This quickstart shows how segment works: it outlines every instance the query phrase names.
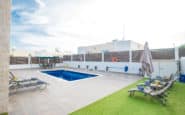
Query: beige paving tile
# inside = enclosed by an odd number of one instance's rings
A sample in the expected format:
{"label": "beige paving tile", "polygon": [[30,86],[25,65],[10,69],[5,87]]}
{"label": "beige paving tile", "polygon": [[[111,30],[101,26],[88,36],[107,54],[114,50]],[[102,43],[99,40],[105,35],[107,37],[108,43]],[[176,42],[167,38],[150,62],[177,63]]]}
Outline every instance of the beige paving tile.
{"label": "beige paving tile", "polygon": [[[120,73],[112,73],[98,72],[90,71],[90,73],[99,74],[101,75],[93,78],[89,78],[81,80],[73,81],[66,81],[62,79],[56,78],[39,72],[39,70],[14,70],[13,73],[21,79],[33,77],[36,77],[49,83],[47,89],[43,90],[36,90],[36,89],[20,92],[10,96],[9,103],[9,107],[10,115],[65,115],[89,104],[122,88],[134,82],[140,78],[136,76],[131,75],[127,75]],[[89,71],[79,70],[73,70],[75,71],[88,72],[89,74]]]}

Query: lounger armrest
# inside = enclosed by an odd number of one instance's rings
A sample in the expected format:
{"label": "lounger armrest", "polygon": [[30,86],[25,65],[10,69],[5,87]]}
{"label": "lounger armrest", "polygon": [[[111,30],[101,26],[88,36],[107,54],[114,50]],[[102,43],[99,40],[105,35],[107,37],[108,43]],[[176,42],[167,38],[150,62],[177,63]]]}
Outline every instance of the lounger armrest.
{"label": "lounger armrest", "polygon": [[128,90],[128,92],[139,91],[138,88],[132,88]]}
{"label": "lounger armrest", "polygon": [[138,84],[136,85],[138,86],[145,86],[145,83],[140,83]]}

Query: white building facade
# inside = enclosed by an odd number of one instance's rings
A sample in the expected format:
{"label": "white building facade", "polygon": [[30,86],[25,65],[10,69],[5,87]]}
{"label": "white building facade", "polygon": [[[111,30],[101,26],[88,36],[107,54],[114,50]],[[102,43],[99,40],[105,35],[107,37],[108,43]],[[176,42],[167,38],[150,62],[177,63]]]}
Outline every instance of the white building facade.
{"label": "white building facade", "polygon": [[141,50],[145,47],[143,45],[130,40],[112,40],[114,41],[102,44],[94,45],[92,46],[78,47],[78,54],[93,53],[109,52],[116,51],[124,51],[137,50]]}

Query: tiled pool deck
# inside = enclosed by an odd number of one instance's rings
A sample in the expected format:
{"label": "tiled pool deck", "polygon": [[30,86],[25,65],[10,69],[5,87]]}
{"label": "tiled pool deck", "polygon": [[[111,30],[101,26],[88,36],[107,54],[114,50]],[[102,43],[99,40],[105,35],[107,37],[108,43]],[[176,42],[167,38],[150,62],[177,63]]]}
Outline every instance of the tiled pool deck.
{"label": "tiled pool deck", "polygon": [[86,72],[90,73],[99,74],[101,75],[97,77],[90,78],[74,81],[67,81],[53,77],[51,77],[48,75],[42,73],[35,69],[31,69],[33,70],[12,70],[12,71],[17,77],[21,79],[24,78],[36,77],[49,83],[48,87],[46,89],[42,90],[37,89],[39,90],[34,89],[20,92],[12,95],[9,98],[9,114],[12,115],[65,115],[76,110],[81,108],[118,90],[129,85],[130,84],[140,79],[140,77],[132,75],[130,75],[119,73],[104,72],[100,72],[81,70],[75,70],[76,71]]}

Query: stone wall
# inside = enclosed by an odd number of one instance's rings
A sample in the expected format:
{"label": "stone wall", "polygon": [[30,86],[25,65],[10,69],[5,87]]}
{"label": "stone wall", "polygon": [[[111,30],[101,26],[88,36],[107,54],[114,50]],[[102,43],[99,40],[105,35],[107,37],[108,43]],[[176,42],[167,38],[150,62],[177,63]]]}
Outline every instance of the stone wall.
{"label": "stone wall", "polygon": [[7,112],[8,112],[8,77],[9,59],[9,46],[10,28],[10,13],[11,1],[9,0],[0,0],[0,113]]}

